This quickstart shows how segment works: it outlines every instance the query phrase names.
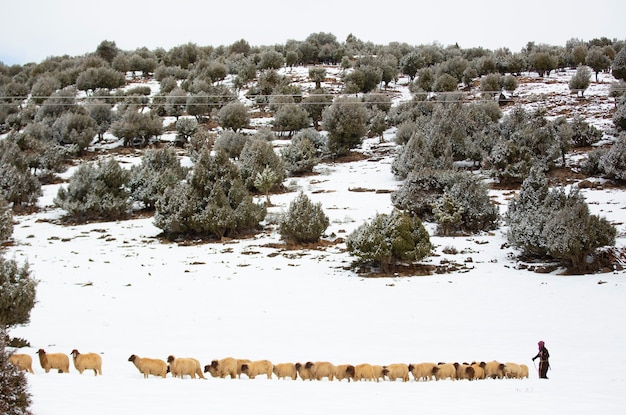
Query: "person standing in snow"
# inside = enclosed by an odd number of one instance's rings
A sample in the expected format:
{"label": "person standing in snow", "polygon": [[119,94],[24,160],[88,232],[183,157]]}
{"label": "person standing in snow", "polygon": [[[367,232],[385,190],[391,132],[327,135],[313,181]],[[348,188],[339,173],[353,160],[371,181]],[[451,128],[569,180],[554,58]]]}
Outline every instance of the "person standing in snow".
{"label": "person standing in snow", "polygon": [[539,368],[538,370],[539,374],[539,378],[548,379],[547,374],[548,368],[550,367],[549,362],[549,354],[548,350],[545,346],[544,341],[539,341],[538,343],[539,353],[531,359],[534,361],[538,358],[540,359]]}

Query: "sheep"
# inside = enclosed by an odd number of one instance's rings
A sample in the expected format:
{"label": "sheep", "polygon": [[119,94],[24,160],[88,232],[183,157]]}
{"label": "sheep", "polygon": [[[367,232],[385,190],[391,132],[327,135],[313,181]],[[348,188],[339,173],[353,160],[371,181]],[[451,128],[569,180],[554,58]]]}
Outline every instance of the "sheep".
{"label": "sheep", "polygon": [[391,364],[383,367],[384,371],[384,375],[387,376],[390,381],[395,381],[398,379],[402,379],[403,383],[409,381],[409,369],[407,364],[399,363]]}
{"label": "sheep", "polygon": [[40,363],[42,368],[44,369],[46,373],[49,373],[50,369],[58,369],[59,373],[69,373],[69,357],[62,353],[46,353],[44,349],[39,349],[37,353],[39,356]]}
{"label": "sheep", "polygon": [[266,375],[268,380],[272,378],[273,368],[273,364],[268,360],[259,360],[257,361],[253,361],[249,363],[243,363],[241,366],[241,372],[247,375],[251,379],[255,379],[256,376],[261,375]]}
{"label": "sheep", "polygon": [[149,375],[160,376],[163,378],[166,378],[168,367],[166,362],[160,359],[142,358],[134,354],[129,357],[128,361],[132,362],[143,375],[147,379]]}
{"label": "sheep", "polygon": [[373,365],[372,368],[373,366],[374,375],[377,382],[380,380],[385,380],[385,376],[383,372],[384,372],[384,367],[380,365]]}
{"label": "sheep", "polygon": [[32,367],[32,357],[27,354],[13,354],[9,356],[9,363],[15,365],[18,369],[22,371],[26,371],[32,374],[34,374]]}
{"label": "sheep", "polygon": [[355,372],[355,366],[348,364],[344,364],[340,365],[336,365],[336,374],[335,378],[339,381],[346,379],[347,379],[349,383],[351,379],[354,378]]}
{"label": "sheep", "polygon": [[197,374],[200,379],[206,379],[202,372],[200,363],[197,359],[193,358],[177,358],[171,354],[167,359],[167,363],[168,363],[173,377],[179,377],[182,379],[185,375],[189,375],[194,380]]}
{"label": "sheep", "polygon": [[520,376],[520,378],[528,378],[529,376],[529,370],[528,366],[524,364],[520,364],[521,371]]}
{"label": "sheep", "polygon": [[484,368],[485,370],[485,377],[495,379],[497,378],[501,380],[504,376],[505,365],[504,364],[494,360],[495,361],[487,362]]}
{"label": "sheep", "polygon": [[295,364],[291,363],[279,363],[274,365],[273,370],[274,375],[279,379],[283,379],[290,378],[293,380],[297,380],[297,372]]}
{"label": "sheep", "polygon": [[329,362],[322,361],[320,362],[314,362],[310,368],[313,378],[317,380],[322,380],[322,378],[327,377],[329,381],[333,381],[336,374],[336,366]]}
{"label": "sheep", "polygon": [[432,380],[432,373],[433,369],[437,364],[429,362],[423,362],[425,363],[409,364],[409,370],[413,376],[416,381],[421,381]]}
{"label": "sheep", "polygon": [[240,366],[237,360],[231,357],[227,357],[220,360],[213,360],[210,365],[204,365],[204,373],[209,372],[212,377],[223,378],[229,375],[232,380],[239,376],[240,372]]}
{"label": "sheep", "polygon": [[239,378],[240,380],[242,371],[241,369],[243,364],[252,362],[248,359],[238,359],[236,360],[237,364],[237,378]]}
{"label": "sheep", "polygon": [[298,374],[302,380],[309,380],[309,381],[313,379],[313,374],[312,376],[311,368],[314,364],[311,362],[306,362],[304,365],[298,362],[295,366],[298,373]]}
{"label": "sheep", "polygon": [[457,369],[452,363],[440,363],[433,368],[432,372],[436,381],[449,378],[455,381],[456,377]]}
{"label": "sheep", "polygon": [[374,381],[378,382],[379,380],[375,373],[374,368],[371,364],[364,363],[354,366],[353,377],[354,381],[366,380],[370,381]]}
{"label": "sheep", "polygon": [[98,374],[102,375],[102,360],[101,356],[95,353],[91,353],[83,354],[79,353],[77,349],[73,349],[71,353],[76,371],[77,369],[81,375],[85,370],[90,369],[94,371],[94,376],[97,376]]}
{"label": "sheep", "polygon": [[507,378],[521,378],[522,369],[521,369],[520,365],[517,364],[512,362],[506,362],[505,365],[504,373]]}
{"label": "sheep", "polygon": [[461,364],[455,361],[454,366],[456,369],[456,378],[457,380],[462,379],[466,379],[470,378],[468,376],[467,369],[469,366],[469,364],[465,362]]}
{"label": "sheep", "polygon": [[486,364],[485,362],[479,362],[481,363],[473,362],[470,366],[466,368],[466,373],[468,377],[469,380],[480,379],[485,379],[485,372],[484,368]]}

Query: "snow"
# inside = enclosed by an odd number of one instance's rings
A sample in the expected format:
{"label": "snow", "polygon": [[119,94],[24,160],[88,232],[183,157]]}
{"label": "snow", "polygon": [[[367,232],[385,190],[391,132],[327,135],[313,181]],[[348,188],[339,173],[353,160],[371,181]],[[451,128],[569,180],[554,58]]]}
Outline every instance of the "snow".
{"label": "snow", "polygon": [[[522,269],[516,259],[517,252],[505,245],[506,226],[488,234],[459,237],[431,237],[436,253],[425,261],[437,264],[449,261],[465,264],[470,271],[415,277],[368,278],[350,271],[351,258],[338,238],[343,238],[377,213],[391,212],[390,192],[400,185],[391,172],[392,153],[369,160],[318,165],[313,176],[286,179],[290,193],[270,195],[272,204],[264,232],[250,238],[184,246],[163,241],[151,218],[67,226],[56,222],[64,213],[51,204],[59,185],[45,186],[38,213],[16,217],[13,246],[6,248],[5,257],[29,263],[34,276],[40,281],[30,324],[13,329],[10,335],[28,339],[33,347],[19,350],[35,357],[34,374],[27,374],[33,401],[32,410],[36,415],[112,414],[167,414],[197,411],[224,414],[416,413],[547,414],[619,414],[626,404],[626,333],[622,317],[626,314],[626,271],[582,276],[564,276],[559,270],[545,275]],[[152,377],[146,380],[127,359],[132,354],[151,358],[195,357],[204,365],[227,356],[283,362],[329,361],[336,364],[491,361],[526,363],[530,369],[530,379],[420,382],[356,382],[248,379],[164,379]],[[300,190],[322,205],[331,222],[326,239],[337,242],[324,248],[289,250],[275,247],[281,243],[272,220],[286,210]],[[44,373],[35,356],[39,347],[49,352],[97,352],[103,356],[103,376],[81,375],[72,367],[69,374]],[[592,211],[618,224],[617,247],[625,247],[626,227],[623,222],[626,191],[609,187],[583,191]],[[539,380],[531,359],[536,353],[538,340],[544,340],[552,356],[549,380]],[[502,213],[513,191],[493,191]],[[362,151],[375,152],[385,146],[376,140],[365,141]],[[455,247],[459,254],[443,254],[444,247]],[[426,224],[432,236],[435,225]]]}

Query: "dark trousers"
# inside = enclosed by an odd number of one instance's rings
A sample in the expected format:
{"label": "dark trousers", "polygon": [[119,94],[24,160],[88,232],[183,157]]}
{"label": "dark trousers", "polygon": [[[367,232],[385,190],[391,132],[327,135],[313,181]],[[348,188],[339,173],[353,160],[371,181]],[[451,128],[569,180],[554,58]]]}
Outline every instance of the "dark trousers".
{"label": "dark trousers", "polygon": [[547,373],[549,366],[549,362],[547,361],[540,361],[539,366],[539,377],[542,378],[546,378],[547,380]]}

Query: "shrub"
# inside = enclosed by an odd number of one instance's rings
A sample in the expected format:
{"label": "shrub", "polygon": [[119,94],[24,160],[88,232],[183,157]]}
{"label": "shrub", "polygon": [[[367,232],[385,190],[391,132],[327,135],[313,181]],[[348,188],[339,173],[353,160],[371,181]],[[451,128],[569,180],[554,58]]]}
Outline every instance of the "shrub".
{"label": "shrub", "polygon": [[122,169],[117,161],[111,158],[105,161],[99,160],[96,165],[85,163],[81,164],[71,178],[67,188],[61,187],[54,200],[55,205],[67,211],[69,218],[81,222],[92,220],[115,220],[125,217],[131,208],[129,194],[126,188],[130,175],[129,171]]}
{"label": "shrub", "polygon": [[371,263],[376,266],[380,266],[384,272],[393,271],[398,261],[417,261],[426,257],[432,249],[428,233],[420,220],[416,217],[395,210],[390,214],[377,214],[370,223],[364,223],[349,235],[346,240],[347,249],[353,255],[357,256],[361,261]]}
{"label": "shrub", "polygon": [[8,415],[33,415],[29,409],[32,400],[28,388],[27,379],[25,374],[9,361],[9,353],[6,348],[8,335],[4,328],[0,328],[0,413]]}
{"label": "shrub", "polygon": [[243,104],[239,102],[235,102],[228,104],[221,108],[217,116],[219,124],[225,129],[231,129],[236,132],[237,131],[248,126],[250,119],[247,107]]}
{"label": "shrub", "polygon": [[0,195],[0,242],[4,242],[11,238],[13,231],[13,217],[12,210],[5,198]]}
{"label": "shrub", "polygon": [[15,260],[7,260],[0,256],[0,290],[2,294],[0,297],[0,327],[8,327],[28,323],[30,319],[30,313],[35,304],[36,290],[37,282],[33,279],[27,263],[19,267]]}
{"label": "shrub", "polygon": [[256,188],[254,182],[258,173],[261,173],[265,168],[269,167],[276,175],[276,183],[281,185],[285,177],[284,163],[280,157],[274,150],[272,144],[264,140],[253,138],[245,143],[239,159],[239,164],[241,177],[247,189],[252,190]]}
{"label": "shrub", "polygon": [[626,132],[622,132],[617,140],[603,155],[600,161],[601,169],[605,173],[606,177],[617,180],[626,181]]}
{"label": "shrub", "polygon": [[291,240],[301,243],[308,243],[317,242],[329,225],[329,218],[324,214],[321,203],[314,204],[310,200],[302,191],[291,203],[288,210],[285,214],[281,216],[279,224],[279,232],[284,239]]}
{"label": "shrub", "polygon": [[245,145],[249,139],[249,137],[242,133],[229,130],[225,130],[227,131],[222,131],[215,141],[215,151],[222,151],[226,153],[230,158],[239,158],[242,151]]}
{"label": "shrub", "polygon": [[289,175],[298,175],[312,172],[315,165],[319,163],[320,159],[316,155],[317,150],[312,141],[307,138],[301,138],[303,139],[294,140],[287,146],[281,149],[280,153],[286,169]]}
{"label": "shrub", "polygon": [[358,146],[367,131],[368,114],[366,109],[357,98],[338,98],[333,104],[324,110],[322,127],[328,132],[328,149],[330,153],[336,156],[340,156],[348,154],[350,150]]}

